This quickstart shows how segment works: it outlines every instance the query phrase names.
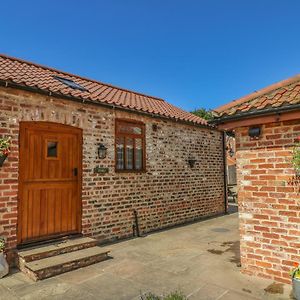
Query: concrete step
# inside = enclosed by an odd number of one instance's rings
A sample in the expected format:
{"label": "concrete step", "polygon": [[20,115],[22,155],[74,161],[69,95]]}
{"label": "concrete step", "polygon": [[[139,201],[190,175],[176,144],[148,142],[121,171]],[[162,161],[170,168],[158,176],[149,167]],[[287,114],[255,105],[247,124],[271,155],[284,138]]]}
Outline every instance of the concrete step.
{"label": "concrete step", "polygon": [[59,242],[55,242],[47,245],[36,247],[31,248],[18,252],[19,259],[25,262],[29,262],[53,256],[83,249],[93,247],[97,245],[97,240],[87,237],[81,237],[83,238],[69,239]]}
{"label": "concrete step", "polygon": [[58,255],[28,262],[25,262],[19,266],[21,270],[25,273],[32,279],[36,281],[51,277],[60,274],[86,266],[102,261],[108,258],[109,251],[102,247],[96,246]]}

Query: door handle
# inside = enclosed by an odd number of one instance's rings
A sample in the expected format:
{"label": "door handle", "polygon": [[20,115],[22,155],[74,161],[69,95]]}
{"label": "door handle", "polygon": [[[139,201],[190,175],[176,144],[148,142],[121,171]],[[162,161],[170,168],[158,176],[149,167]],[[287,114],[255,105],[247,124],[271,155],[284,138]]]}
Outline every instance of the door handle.
{"label": "door handle", "polygon": [[74,168],[73,171],[74,176],[77,176],[78,174],[78,168]]}

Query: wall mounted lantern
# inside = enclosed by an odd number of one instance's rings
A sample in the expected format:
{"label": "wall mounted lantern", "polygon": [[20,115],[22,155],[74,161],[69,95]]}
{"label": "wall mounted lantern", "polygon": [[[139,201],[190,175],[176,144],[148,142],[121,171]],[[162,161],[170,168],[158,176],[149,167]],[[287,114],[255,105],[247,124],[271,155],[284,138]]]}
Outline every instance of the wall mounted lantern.
{"label": "wall mounted lantern", "polygon": [[189,157],[188,162],[191,168],[193,168],[195,166],[196,160],[195,158],[190,158]]}
{"label": "wall mounted lantern", "polygon": [[102,159],[106,158],[107,152],[107,147],[104,146],[106,145],[100,144],[99,143],[98,150],[98,155],[99,159]]}
{"label": "wall mounted lantern", "polygon": [[260,126],[256,126],[254,127],[250,127],[248,133],[249,137],[253,138],[257,138],[255,139],[259,138],[260,134],[261,136],[261,128]]}

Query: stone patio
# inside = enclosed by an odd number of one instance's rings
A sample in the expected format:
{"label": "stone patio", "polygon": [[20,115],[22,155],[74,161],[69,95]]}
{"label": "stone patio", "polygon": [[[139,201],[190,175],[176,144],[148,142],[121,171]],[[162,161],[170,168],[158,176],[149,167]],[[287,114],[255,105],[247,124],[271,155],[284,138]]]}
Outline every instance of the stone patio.
{"label": "stone patio", "polygon": [[157,294],[165,294],[171,291],[180,290],[191,300],[214,299],[228,300],[265,299],[289,299],[290,287],[274,283],[270,281],[247,276],[240,273],[239,260],[239,242],[237,213],[204,221],[151,234],[145,237],[125,241],[110,245],[112,259],[81,269],[67,273],[35,283],[29,279],[22,273],[15,270],[7,277],[0,280],[0,299],[39,299],[74,299],[123,300],[127,299],[138,300],[142,294],[150,291]]}

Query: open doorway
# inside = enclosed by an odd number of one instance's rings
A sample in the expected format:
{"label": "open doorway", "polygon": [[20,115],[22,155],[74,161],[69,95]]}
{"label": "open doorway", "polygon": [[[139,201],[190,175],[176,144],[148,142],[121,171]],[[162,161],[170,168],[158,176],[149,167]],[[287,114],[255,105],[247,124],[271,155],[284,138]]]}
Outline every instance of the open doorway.
{"label": "open doorway", "polygon": [[230,132],[226,132],[226,148],[227,170],[227,181],[228,203],[228,212],[229,214],[238,212],[237,191],[237,181],[236,160],[236,149],[235,136],[233,131],[228,131]]}

